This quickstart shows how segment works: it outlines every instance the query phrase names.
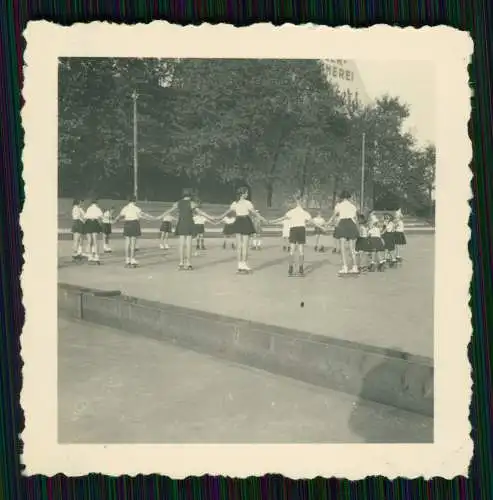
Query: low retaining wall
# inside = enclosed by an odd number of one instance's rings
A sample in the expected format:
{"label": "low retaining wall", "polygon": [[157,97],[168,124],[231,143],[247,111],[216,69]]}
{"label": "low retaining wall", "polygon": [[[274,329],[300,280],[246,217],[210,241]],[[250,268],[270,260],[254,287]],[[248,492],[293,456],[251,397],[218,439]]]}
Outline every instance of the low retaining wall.
{"label": "low retaining wall", "polygon": [[121,295],[119,291],[100,291],[63,284],[58,285],[58,308],[61,315],[83,320],[161,340],[165,340],[186,348],[344,392],[358,395],[363,399],[382,403],[429,416],[433,416],[433,363],[431,359],[389,349],[384,349],[352,342],[233,318]]}

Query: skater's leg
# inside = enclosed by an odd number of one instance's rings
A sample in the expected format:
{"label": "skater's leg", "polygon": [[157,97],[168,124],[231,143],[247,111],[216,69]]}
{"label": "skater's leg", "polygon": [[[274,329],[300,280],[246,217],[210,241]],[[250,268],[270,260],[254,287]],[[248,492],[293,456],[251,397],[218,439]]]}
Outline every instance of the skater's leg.
{"label": "skater's leg", "polygon": [[242,245],[243,247],[243,259],[244,267],[248,269],[248,263],[247,265],[248,260],[248,256],[249,244],[250,236],[248,235],[242,235],[243,237]]}
{"label": "skater's leg", "polygon": [[339,240],[340,246],[342,265],[342,272],[347,272],[348,266],[347,267],[346,248],[346,241],[345,239],[341,239]]}
{"label": "skater's leg", "polygon": [[136,237],[130,237],[130,261],[133,262],[135,261],[135,257],[136,241]]}
{"label": "skater's leg", "polygon": [[299,274],[303,274],[304,272],[304,244],[299,244],[298,247],[299,256],[298,259],[298,266]]}
{"label": "skater's leg", "polygon": [[79,254],[79,250],[80,234],[78,233],[74,233],[73,236],[73,255],[75,256]]}
{"label": "skater's leg", "polygon": [[355,240],[348,240],[349,249],[351,257],[352,263],[352,272],[357,272],[358,268],[358,265],[356,257],[355,244]]}
{"label": "skater's leg", "polygon": [[184,265],[185,253],[185,236],[181,235],[179,237],[179,265],[182,266]]}
{"label": "skater's leg", "polygon": [[91,235],[92,239],[92,253],[93,257],[95,260],[99,260],[98,241],[98,234],[96,233],[94,233]]}
{"label": "skater's leg", "polygon": [[186,248],[185,265],[191,265],[192,245],[192,236],[186,236],[185,239]]}
{"label": "skater's leg", "polygon": [[240,234],[236,234],[236,245],[237,261],[238,269],[241,269],[243,265],[243,254],[242,239],[242,235]]}
{"label": "skater's leg", "polygon": [[125,236],[125,260],[127,264],[130,263],[130,238],[127,236]]}
{"label": "skater's leg", "polygon": [[290,243],[288,248],[289,254],[289,273],[290,275],[293,274],[295,261],[295,249],[296,245],[294,243]]}

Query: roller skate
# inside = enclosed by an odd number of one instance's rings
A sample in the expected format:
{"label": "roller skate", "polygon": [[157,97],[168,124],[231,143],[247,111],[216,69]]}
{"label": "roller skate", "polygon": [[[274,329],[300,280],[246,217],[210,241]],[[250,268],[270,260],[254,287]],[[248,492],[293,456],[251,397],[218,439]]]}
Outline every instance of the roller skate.
{"label": "roller skate", "polygon": [[382,261],[380,261],[377,266],[377,270],[378,272],[382,272],[385,271],[385,267],[386,261],[384,260]]}
{"label": "roller skate", "polygon": [[389,262],[389,268],[396,268],[398,263],[397,259],[391,259]]}
{"label": "roller skate", "polygon": [[344,278],[355,277],[359,276],[359,272],[353,272],[354,267],[351,271],[348,271],[348,270],[347,266],[343,266],[343,267],[338,273],[338,277]]}
{"label": "roller skate", "polygon": [[101,265],[101,263],[98,256],[89,256],[88,259],[88,263],[91,265]]}
{"label": "roller skate", "polygon": [[80,254],[73,254],[72,257],[72,261],[76,263],[81,263],[83,259],[82,255]]}
{"label": "roller skate", "polygon": [[252,274],[253,271],[252,270],[246,263],[243,263],[239,265],[237,270],[237,274],[248,275],[248,274]]}

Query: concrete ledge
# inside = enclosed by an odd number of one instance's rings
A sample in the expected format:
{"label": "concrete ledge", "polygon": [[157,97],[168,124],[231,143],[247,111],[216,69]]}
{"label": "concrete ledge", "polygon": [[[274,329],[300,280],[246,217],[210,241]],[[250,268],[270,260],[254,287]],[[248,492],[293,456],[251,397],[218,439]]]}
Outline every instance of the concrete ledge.
{"label": "concrete ledge", "polygon": [[364,399],[389,405],[429,416],[433,416],[433,363],[431,359],[395,350],[382,348],[234,318],[125,296],[116,291],[106,292],[62,284],[58,284],[58,299],[59,314],[170,342],[189,349],[294,378],[310,383],[357,395]]}

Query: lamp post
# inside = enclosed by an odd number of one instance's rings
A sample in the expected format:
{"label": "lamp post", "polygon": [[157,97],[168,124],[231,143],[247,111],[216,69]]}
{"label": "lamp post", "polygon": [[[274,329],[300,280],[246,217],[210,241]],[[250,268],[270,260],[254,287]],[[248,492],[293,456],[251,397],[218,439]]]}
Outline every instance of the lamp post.
{"label": "lamp post", "polygon": [[138,199],[138,127],[137,104],[138,95],[135,89],[132,94],[133,104],[133,193],[136,199]]}

